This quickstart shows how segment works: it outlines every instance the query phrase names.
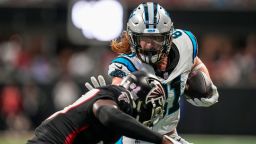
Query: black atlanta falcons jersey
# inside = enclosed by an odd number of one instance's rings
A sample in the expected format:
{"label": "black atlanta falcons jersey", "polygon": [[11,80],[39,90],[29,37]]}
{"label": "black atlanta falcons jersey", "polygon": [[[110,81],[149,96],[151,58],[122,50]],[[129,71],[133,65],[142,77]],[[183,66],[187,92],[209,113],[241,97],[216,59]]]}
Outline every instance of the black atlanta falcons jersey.
{"label": "black atlanta falcons jersey", "polygon": [[34,137],[28,141],[28,144],[43,144],[47,143],[58,144],[76,144],[81,143],[92,144],[100,142],[101,140],[105,143],[114,143],[120,136],[116,130],[106,128],[96,117],[93,112],[93,105],[97,100],[102,99],[109,99],[115,101],[120,109],[125,113],[131,115],[132,107],[126,91],[124,88],[112,85],[92,90],[85,94],[80,97],[77,101],[52,115],[44,121],[42,123],[38,128],[36,128]]}

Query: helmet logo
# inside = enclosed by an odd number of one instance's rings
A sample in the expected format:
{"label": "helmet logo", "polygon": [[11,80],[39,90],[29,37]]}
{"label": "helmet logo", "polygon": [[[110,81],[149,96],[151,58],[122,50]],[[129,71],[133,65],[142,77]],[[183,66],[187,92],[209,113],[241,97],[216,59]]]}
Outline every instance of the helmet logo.
{"label": "helmet logo", "polygon": [[148,96],[147,95],[145,103],[148,104],[150,101],[153,105],[154,107],[155,101],[158,101],[160,105],[165,105],[163,104],[164,100],[164,97],[161,96],[165,95],[162,89],[159,88],[161,87],[157,87],[153,89],[152,89]]}
{"label": "helmet logo", "polygon": [[132,113],[134,118],[135,118],[142,123],[148,126],[153,126],[151,125],[155,124],[163,117],[164,113],[164,107],[166,99],[165,91],[164,90],[161,83],[157,77],[155,75],[151,74],[142,71],[138,71],[131,74],[130,74],[123,80],[121,84],[124,88],[128,90],[127,96],[126,94],[124,94],[119,96],[118,100],[123,102],[130,103],[132,107]]}
{"label": "helmet logo", "polygon": [[124,101],[126,103],[130,104],[130,100],[126,92],[122,92],[120,96],[118,97],[118,101]]}
{"label": "helmet logo", "polygon": [[155,32],[155,29],[148,29],[147,32]]}
{"label": "helmet logo", "polygon": [[[163,117],[164,113],[165,95],[164,91],[162,87],[158,82],[154,81],[150,82],[155,85],[153,89],[150,91],[146,97],[145,101],[145,105],[149,105],[153,106],[151,108],[150,116],[151,115],[149,119],[143,119],[146,121],[142,121],[143,124],[149,127],[153,126],[155,124]],[[137,109],[137,111],[141,113],[142,111],[144,112],[143,108],[139,105]],[[140,119],[140,116],[143,116],[138,114],[137,119]],[[149,108],[148,110],[150,111]]]}

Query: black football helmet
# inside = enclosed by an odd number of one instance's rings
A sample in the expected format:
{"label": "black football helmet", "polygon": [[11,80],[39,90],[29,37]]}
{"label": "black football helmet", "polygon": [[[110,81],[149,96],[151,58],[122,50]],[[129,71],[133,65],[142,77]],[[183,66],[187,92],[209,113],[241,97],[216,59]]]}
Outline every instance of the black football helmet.
{"label": "black football helmet", "polygon": [[133,117],[145,125],[150,127],[151,126],[158,122],[163,116],[164,112],[164,106],[166,99],[165,93],[160,81],[159,81],[157,77],[151,74],[145,72],[139,71],[136,72],[132,73],[125,77],[121,83],[121,87],[122,86],[129,91],[127,92],[129,93],[133,103]]}

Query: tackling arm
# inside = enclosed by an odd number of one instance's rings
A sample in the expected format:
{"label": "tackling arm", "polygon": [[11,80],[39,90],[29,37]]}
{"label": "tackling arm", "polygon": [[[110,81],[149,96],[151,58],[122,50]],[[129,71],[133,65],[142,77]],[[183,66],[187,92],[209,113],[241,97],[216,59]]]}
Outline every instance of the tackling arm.
{"label": "tackling arm", "polygon": [[140,123],[135,119],[119,110],[116,103],[114,101],[110,100],[99,100],[94,103],[93,107],[93,111],[94,115],[98,118],[101,123],[107,127],[116,131],[120,132],[121,135],[124,135],[132,138],[139,139],[150,142],[155,143],[165,143],[165,137],[164,137],[160,134],[153,131],[149,129]]}

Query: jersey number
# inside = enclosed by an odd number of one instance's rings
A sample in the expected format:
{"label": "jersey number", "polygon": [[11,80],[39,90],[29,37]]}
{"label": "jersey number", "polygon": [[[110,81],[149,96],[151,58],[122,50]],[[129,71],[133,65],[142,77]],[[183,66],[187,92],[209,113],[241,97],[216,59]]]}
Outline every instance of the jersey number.
{"label": "jersey number", "polygon": [[172,37],[175,39],[181,36],[182,35],[181,31],[174,31],[176,32],[172,33]]}
{"label": "jersey number", "polygon": [[169,115],[178,110],[179,108],[179,101],[181,94],[181,85],[180,76],[179,76],[172,81],[172,82],[165,85],[164,85],[166,92],[168,96],[167,98],[167,102],[165,106],[165,115]]}

